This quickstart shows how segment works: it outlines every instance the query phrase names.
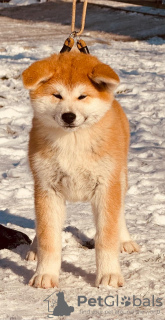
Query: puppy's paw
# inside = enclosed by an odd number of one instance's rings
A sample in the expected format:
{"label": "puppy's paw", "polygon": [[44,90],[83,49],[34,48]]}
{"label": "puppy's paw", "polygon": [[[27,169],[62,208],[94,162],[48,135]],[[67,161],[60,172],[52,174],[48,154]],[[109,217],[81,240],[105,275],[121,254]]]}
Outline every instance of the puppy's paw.
{"label": "puppy's paw", "polygon": [[130,254],[134,252],[139,252],[140,250],[140,249],[139,245],[135,242],[131,240],[130,241],[122,242],[120,247],[120,251],[122,252],[126,252]]}
{"label": "puppy's paw", "polygon": [[124,279],[122,275],[123,274],[117,274],[114,273],[110,274],[106,274],[104,275],[100,278],[96,279],[96,286],[99,287],[99,285],[107,286],[108,285],[116,288],[118,287],[122,287],[124,284]]}
{"label": "puppy's paw", "polygon": [[51,288],[58,287],[58,277],[56,275],[44,274],[38,274],[36,272],[29,282],[30,287],[31,286],[34,286],[36,288],[42,288],[46,289]]}
{"label": "puppy's paw", "polygon": [[29,250],[26,256],[26,260],[28,261],[32,261],[37,260],[37,251],[30,250],[30,252]]}

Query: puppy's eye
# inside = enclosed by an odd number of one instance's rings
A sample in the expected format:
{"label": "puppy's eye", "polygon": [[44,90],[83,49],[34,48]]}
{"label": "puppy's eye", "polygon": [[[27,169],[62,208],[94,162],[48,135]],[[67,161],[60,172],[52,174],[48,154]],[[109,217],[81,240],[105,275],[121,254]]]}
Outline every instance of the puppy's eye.
{"label": "puppy's eye", "polygon": [[80,95],[78,98],[78,100],[82,100],[86,98],[88,96],[84,95]]}
{"label": "puppy's eye", "polygon": [[52,95],[56,97],[56,98],[61,100],[62,98],[63,97],[59,94],[54,94]]}

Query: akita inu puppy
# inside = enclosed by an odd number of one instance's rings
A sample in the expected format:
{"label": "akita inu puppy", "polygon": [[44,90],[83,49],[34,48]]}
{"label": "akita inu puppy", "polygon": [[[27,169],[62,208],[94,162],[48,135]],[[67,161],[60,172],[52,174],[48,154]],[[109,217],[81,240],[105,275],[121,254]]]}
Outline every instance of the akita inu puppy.
{"label": "akita inu puppy", "polygon": [[36,272],[29,283],[35,287],[48,288],[58,286],[59,274],[61,263],[61,236],[65,213],[65,201],[90,201],[92,205],[96,227],[95,243],[97,271],[96,280],[96,286],[103,285],[110,285],[114,287],[123,286],[124,281],[121,273],[119,261],[119,250],[130,252],[138,251],[138,245],[132,241],[126,226],[124,215],[124,200],[127,187],[127,156],[129,145],[129,126],[128,121],[120,105],[114,98],[114,90],[120,82],[117,74],[107,65],[100,62],[96,57],[73,51],[69,53],[54,54],[50,57],[34,63],[23,72],[23,82],[25,87],[30,90],[30,96],[34,114],[32,129],[30,133],[29,150],[29,160],[34,179],[35,195],[36,229],[36,236],[28,259],[35,259],[36,250],[35,246],[37,241],[37,249],[38,263]]}

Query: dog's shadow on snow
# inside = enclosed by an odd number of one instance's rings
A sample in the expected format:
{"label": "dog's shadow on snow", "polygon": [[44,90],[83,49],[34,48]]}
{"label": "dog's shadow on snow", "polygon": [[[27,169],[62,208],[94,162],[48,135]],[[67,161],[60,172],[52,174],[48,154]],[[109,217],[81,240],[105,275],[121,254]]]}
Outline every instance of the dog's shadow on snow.
{"label": "dog's shadow on snow", "polygon": [[95,283],[95,274],[91,273],[88,273],[88,271],[84,270],[80,267],[76,267],[74,264],[64,261],[62,263],[62,271],[69,273],[71,273],[77,278],[82,277],[86,283],[90,284],[93,287]]}
{"label": "dog's shadow on snow", "polygon": [[[0,261],[0,267],[5,270],[10,269],[13,273],[14,274],[23,279],[23,282],[21,278],[21,283],[22,282],[27,285],[29,281],[34,274],[35,268],[37,267],[34,267],[34,270],[31,270],[27,269],[27,265],[17,265],[19,264],[15,261],[13,261],[8,258],[2,258]],[[71,263],[64,261],[62,263],[62,271],[72,273],[75,277],[79,278],[81,276],[85,281],[86,282],[92,286],[94,286],[95,278],[95,274],[91,274],[84,270],[80,267],[77,267]],[[7,271],[5,276],[8,277],[7,273]]]}
{"label": "dog's shadow on snow", "polygon": [[[88,273],[88,271],[84,270],[80,267],[76,267],[74,264],[64,261],[62,263],[62,269],[64,272],[68,272],[73,274],[74,276],[78,278],[80,276],[88,283],[89,283],[93,286],[94,286],[95,280],[95,274]],[[94,239],[91,239],[88,237],[76,227],[69,226],[64,229],[64,232],[68,232],[72,234],[72,235],[79,244],[85,249],[94,249],[95,245],[94,244]]]}
{"label": "dog's shadow on snow", "polygon": [[72,234],[75,239],[82,247],[90,249],[94,249],[95,245],[94,243],[94,239],[89,238],[89,237],[82,232],[77,228],[72,226],[69,226],[64,229],[64,232],[68,232]]}
{"label": "dog's shadow on snow", "polygon": [[[17,261],[10,260],[11,259],[7,258],[8,257],[0,259],[0,267],[5,270],[8,269],[9,269],[16,275],[22,278],[23,278],[23,282],[24,284],[28,284],[30,278],[33,276],[34,272],[33,270],[29,270],[26,265],[19,265],[17,262]],[[8,277],[7,272],[6,273],[6,277]]]}
{"label": "dog's shadow on snow", "polygon": [[0,210],[0,223],[3,224],[11,223],[12,224],[17,225],[24,228],[34,229],[35,228],[35,224],[34,220],[12,214],[10,213],[8,209],[4,209],[6,210]]}

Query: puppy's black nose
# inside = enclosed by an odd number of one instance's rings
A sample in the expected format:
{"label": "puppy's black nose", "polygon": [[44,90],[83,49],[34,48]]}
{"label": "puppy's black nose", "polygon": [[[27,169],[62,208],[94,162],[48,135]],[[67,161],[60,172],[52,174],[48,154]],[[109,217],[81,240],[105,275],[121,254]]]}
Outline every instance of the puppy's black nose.
{"label": "puppy's black nose", "polygon": [[74,123],[72,122],[75,120],[76,116],[75,114],[71,112],[66,112],[68,113],[63,113],[62,116],[63,121],[68,124]]}

